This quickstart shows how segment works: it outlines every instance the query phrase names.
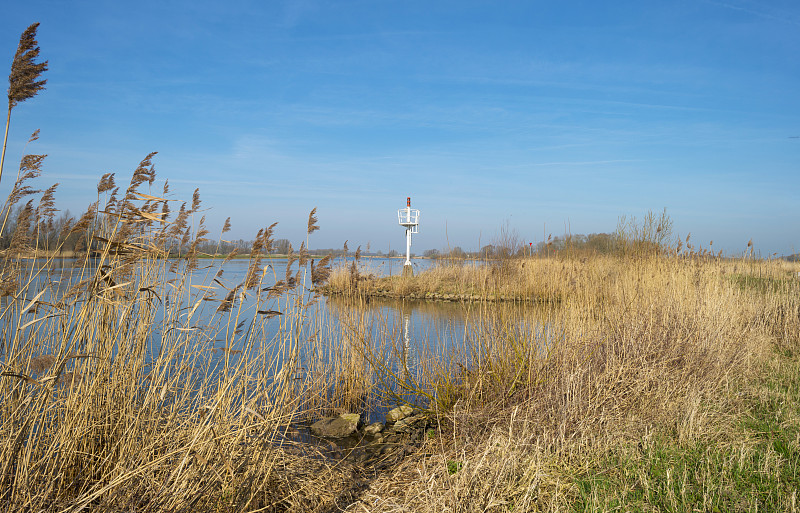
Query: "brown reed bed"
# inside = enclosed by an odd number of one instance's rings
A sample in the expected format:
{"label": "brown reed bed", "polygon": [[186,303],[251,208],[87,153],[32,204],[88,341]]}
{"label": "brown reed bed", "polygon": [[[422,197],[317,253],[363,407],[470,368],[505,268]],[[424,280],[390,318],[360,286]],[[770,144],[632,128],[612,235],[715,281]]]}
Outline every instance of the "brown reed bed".
{"label": "brown reed bed", "polygon": [[[345,406],[370,385],[361,377],[365,368],[356,354],[333,336],[322,339],[320,322],[311,309],[317,297],[310,289],[326,279],[330,260],[311,261],[304,246],[294,254],[284,276],[270,276],[261,258],[270,250],[274,225],[260,231],[252,248],[248,273],[243,283],[227,283],[224,276],[199,269],[194,248],[207,236],[198,195],[171,215],[168,190],[140,192],[155,181],[150,155],[140,164],[123,194],[109,174],[98,185],[98,199],[79,220],[68,222],[53,247],[42,251],[40,233],[51,219],[44,210],[24,207],[16,221],[12,244],[2,260],[3,297],[0,306],[3,340],[0,377],[0,503],[6,511],[63,510],[322,511],[352,486],[353,465],[320,457],[313,446],[299,447],[284,436],[289,424]],[[19,199],[32,190],[25,182],[38,176],[38,168],[21,173],[4,210],[5,219]],[[83,243],[79,259],[67,266],[54,258],[63,244],[78,237]],[[183,260],[167,259],[172,248],[185,248]],[[317,228],[313,210],[309,218],[309,235]],[[212,368],[210,354],[219,354],[219,364]],[[35,256],[35,263],[18,255]]]}
{"label": "brown reed bed", "polygon": [[[706,503],[721,510],[754,507],[792,510],[792,468],[800,468],[800,444],[790,436],[759,445],[759,432],[778,433],[769,419],[780,412],[780,432],[794,433],[799,424],[780,404],[800,405],[800,394],[757,378],[765,368],[790,381],[800,339],[799,265],[752,258],[726,259],[692,251],[633,251],[611,256],[537,258],[437,267],[413,278],[378,280],[355,258],[346,269],[331,273],[329,258],[313,261],[304,245],[289,254],[286,272],[279,276],[263,261],[272,244],[274,225],[260,230],[251,249],[247,274],[240,283],[229,283],[217,267],[201,269],[197,249],[207,236],[198,193],[176,209],[166,187],[154,192],[153,154],[144,159],[123,192],[108,174],[98,184],[98,200],[78,219],[66,223],[55,238],[43,237],[53,219],[52,187],[39,201],[13,207],[35,192],[27,182],[38,176],[42,159],[26,158],[2,214],[6,226],[13,208],[17,215],[0,271],[2,355],[0,377],[0,503],[9,511],[51,510],[334,511],[557,511],[567,509],[690,509]],[[341,411],[359,411],[376,395],[387,401],[420,400],[439,423],[421,448],[394,468],[365,469],[286,436],[294,423]],[[386,285],[401,293],[477,295],[478,300],[458,304],[471,331],[457,346],[426,339],[416,344],[413,368],[399,327],[372,315],[368,291]],[[679,483],[701,479],[669,461],[693,461],[698,454],[708,454],[725,478],[702,477],[701,492]],[[312,308],[321,298],[313,291],[329,280],[346,293],[327,311]],[[754,498],[725,483],[741,476],[777,476],[763,494],[755,477],[736,484],[757,489]],[[493,301],[503,297],[546,304],[530,323],[530,313]],[[76,238],[80,256],[68,267],[53,256]],[[744,417],[766,422],[768,429],[743,426]],[[317,230],[315,211],[310,212],[307,236]],[[167,258],[178,249],[185,259]]]}
{"label": "brown reed bed", "polygon": [[[483,330],[471,368],[446,385],[448,402],[440,403],[443,430],[432,433],[426,446],[392,474],[376,481],[349,511],[508,511],[619,510],[766,509],[792,511],[796,506],[796,480],[800,457],[799,428],[800,387],[795,384],[800,333],[800,283],[797,264],[749,259],[730,260],[650,254],[595,258],[524,261],[525,267],[545,275],[539,279],[561,284],[559,307],[547,311],[544,354],[541,336],[495,307],[484,310]],[[777,417],[778,430],[765,441],[762,424],[753,427],[754,419],[768,424]],[[766,385],[782,400],[764,406],[763,396]],[[487,270],[469,267],[464,274],[487,276]],[[527,291],[530,284],[516,282],[508,286]],[[443,273],[433,269],[432,277],[418,276],[431,282]]]}
{"label": "brown reed bed", "polygon": [[[36,228],[42,221],[31,208],[16,243],[3,259],[1,416],[0,473],[3,505],[9,510],[59,510],[336,511],[558,511],[586,504],[613,510],[614,499],[592,487],[596,474],[638,480],[656,488],[662,482],[645,467],[666,438],[668,450],[705,443],[755,452],[747,431],[735,433],[758,372],[775,360],[776,349],[791,355],[798,350],[800,315],[796,264],[747,258],[732,260],[695,255],[640,253],[605,256],[514,260],[480,265],[446,265],[394,283],[398,289],[480,295],[481,300],[455,304],[472,330],[459,346],[421,340],[411,369],[399,328],[374,316],[365,292],[377,282],[357,258],[345,271],[329,271],[330,259],[312,262],[305,245],[290,254],[286,274],[277,277],[262,260],[271,247],[274,225],[258,232],[246,278],[231,284],[215,269],[201,270],[193,250],[206,235],[198,195],[171,215],[167,193],[138,192],[155,180],[150,156],[138,167],[124,195],[118,195],[112,176],[102,179],[97,202],[62,235],[55,247],[76,234],[86,242],[76,267],[63,268],[47,251],[36,266],[13,255],[37,253]],[[286,436],[296,422],[344,411],[362,411],[373,398],[425,401],[438,424],[418,450],[397,465],[376,473]],[[311,308],[320,299],[313,290],[330,278],[334,286],[350,289],[325,311]],[[529,310],[504,307],[492,297],[544,303],[532,324]],[[636,476],[618,476],[621,457],[638,464]],[[788,492],[776,496],[772,504],[791,506]],[[173,247],[182,247],[186,259],[167,259]],[[791,458],[770,462],[771,471],[792,464]],[[697,503],[672,495],[676,509]],[[667,503],[647,498],[639,503],[659,508]],[[209,354],[219,355],[219,367],[211,366]],[[313,210],[307,235],[317,227]],[[709,503],[728,505],[708,495]]]}

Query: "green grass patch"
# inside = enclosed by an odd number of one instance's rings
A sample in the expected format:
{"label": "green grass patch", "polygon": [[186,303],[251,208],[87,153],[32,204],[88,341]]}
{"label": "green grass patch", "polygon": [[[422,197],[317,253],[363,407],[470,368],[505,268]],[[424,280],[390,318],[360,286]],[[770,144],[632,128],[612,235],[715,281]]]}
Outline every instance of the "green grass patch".
{"label": "green grass patch", "polygon": [[764,294],[785,293],[789,291],[794,281],[792,278],[782,278],[759,276],[737,273],[729,276],[729,279],[736,285],[743,290],[753,290]]}
{"label": "green grass patch", "polygon": [[760,379],[740,391],[743,403],[733,419],[729,432],[721,432],[703,439],[681,444],[673,433],[663,433],[646,440],[617,449],[605,455],[601,462],[580,473],[575,481],[577,496],[573,510],[578,511],[721,511],[796,511],[800,506],[800,400],[800,361],[777,354],[774,360]]}

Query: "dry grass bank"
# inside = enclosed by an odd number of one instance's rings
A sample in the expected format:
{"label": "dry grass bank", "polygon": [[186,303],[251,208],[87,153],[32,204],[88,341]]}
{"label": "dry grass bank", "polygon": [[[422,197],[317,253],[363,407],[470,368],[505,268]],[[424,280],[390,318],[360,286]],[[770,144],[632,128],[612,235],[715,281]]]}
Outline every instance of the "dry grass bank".
{"label": "dry grass bank", "polygon": [[562,266],[554,259],[533,259],[529,260],[508,260],[494,264],[475,263],[470,261],[440,262],[428,269],[410,277],[395,276],[387,277],[377,277],[368,271],[353,265],[334,269],[326,291],[345,295],[385,295],[391,297],[438,298],[463,299],[513,299],[552,302],[560,300],[569,285],[561,281],[564,276]]}
{"label": "dry grass bank", "polygon": [[[800,338],[800,281],[796,279],[797,265],[783,262],[710,260],[657,257],[525,262],[524,268],[541,272],[544,276],[508,285],[522,291],[545,282],[562,295],[561,307],[551,311],[544,334],[514,328],[520,325],[487,312],[481,358],[460,383],[450,383],[450,405],[443,411],[446,429],[432,434],[426,448],[391,475],[377,481],[349,511],[456,511],[693,510],[794,510],[800,463],[800,388],[792,373],[800,367],[796,355]],[[764,441],[762,427],[748,425],[754,418],[768,422],[780,414],[778,439]],[[432,276],[439,280],[443,272],[487,276],[487,270],[470,268],[462,271],[434,270]],[[764,388],[777,387],[781,402],[763,404]],[[541,357],[542,337],[548,350],[546,359]],[[774,370],[765,383],[765,367]]]}
{"label": "dry grass bank", "polygon": [[[555,303],[584,292],[594,293],[601,282],[615,279],[620,265],[650,259],[657,255],[605,255],[599,254],[575,257],[521,258],[482,261],[442,260],[427,269],[412,276],[396,276],[380,277],[371,269],[368,261],[350,261],[348,265],[335,267],[325,288],[326,293],[348,296],[362,296],[385,295],[389,297],[404,297],[461,300],[510,300]],[[795,264],[781,260],[773,260],[764,266],[764,261],[752,259],[732,259],[699,255],[684,249],[681,253],[672,248],[672,254],[665,261],[680,261],[703,268],[705,272],[713,272],[731,279],[777,283],[786,279],[794,272]]]}

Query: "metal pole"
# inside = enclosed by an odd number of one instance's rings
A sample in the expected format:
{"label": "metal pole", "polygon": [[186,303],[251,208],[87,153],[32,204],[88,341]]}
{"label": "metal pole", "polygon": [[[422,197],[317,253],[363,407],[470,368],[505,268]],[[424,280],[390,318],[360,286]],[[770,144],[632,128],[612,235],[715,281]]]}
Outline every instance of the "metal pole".
{"label": "metal pole", "polygon": [[412,231],[413,227],[411,225],[411,198],[407,196],[406,218],[406,222],[409,224],[406,228],[407,247],[406,256],[406,260],[404,265],[409,266],[411,265],[410,258],[410,252],[412,240]]}
{"label": "metal pole", "polygon": [[409,227],[406,230],[407,246],[406,257],[405,265],[411,266],[410,257],[410,253],[412,241],[412,229],[413,228]]}

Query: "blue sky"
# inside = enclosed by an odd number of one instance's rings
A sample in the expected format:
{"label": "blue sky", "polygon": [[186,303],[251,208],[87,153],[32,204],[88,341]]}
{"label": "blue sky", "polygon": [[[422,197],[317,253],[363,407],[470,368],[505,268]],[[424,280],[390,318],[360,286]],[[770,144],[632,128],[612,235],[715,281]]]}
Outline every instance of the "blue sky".
{"label": "blue sky", "polygon": [[29,133],[40,127],[42,137],[26,151],[49,154],[39,185],[60,182],[57,205],[76,214],[95,198],[99,175],[111,171],[124,183],[143,156],[154,150],[159,180],[168,179],[175,198],[188,200],[198,186],[213,235],[230,215],[234,238],[251,239],[259,228],[278,221],[277,237],[300,242],[310,208],[318,207],[321,230],[313,235],[312,247],[370,244],[373,250],[403,249],[404,235],[395,218],[407,195],[421,211],[421,233],[414,239],[414,250],[452,246],[475,249],[496,239],[503,224],[527,241],[541,241],[544,234],[612,232],[620,215],[637,216],[666,207],[678,235],[732,253],[742,252],[750,238],[762,255],[800,251],[800,95],[800,5],[795,1],[553,1],[499,2],[410,0],[242,2],[179,1],[99,2],[30,0],[7,6],[0,21],[0,62],[9,66],[21,32],[31,23],[39,21],[38,42],[49,65],[47,90],[14,108],[1,195],[6,195]]}

